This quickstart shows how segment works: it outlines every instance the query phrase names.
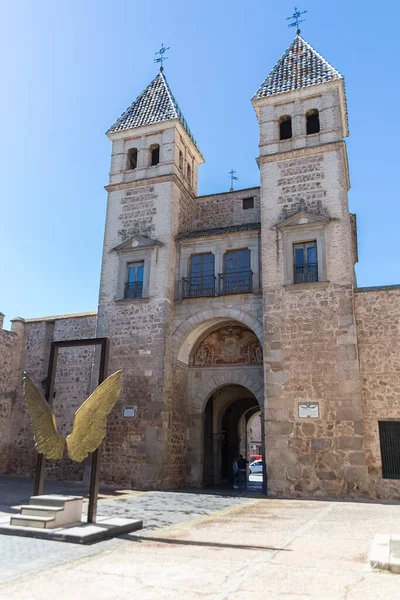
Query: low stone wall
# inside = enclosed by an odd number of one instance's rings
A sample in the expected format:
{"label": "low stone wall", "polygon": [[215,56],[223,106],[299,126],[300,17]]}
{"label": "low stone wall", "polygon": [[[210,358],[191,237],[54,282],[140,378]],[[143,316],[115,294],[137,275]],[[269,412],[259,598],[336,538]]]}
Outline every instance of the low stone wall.
{"label": "low stone wall", "polygon": [[[14,363],[13,399],[9,443],[9,454],[6,469],[7,474],[33,476],[37,454],[35,450],[31,427],[22,394],[22,370],[26,371],[39,390],[43,393],[47,374],[51,341],[90,338],[95,337],[96,313],[87,314],[26,320],[21,319],[13,323],[20,328],[19,338],[23,340],[20,349],[20,364]],[[90,391],[93,356],[93,348],[72,348],[60,350],[56,373],[55,394],[53,401],[53,408],[56,416],[58,429],[62,435],[68,435],[71,431],[75,411],[86,398]],[[54,478],[82,480],[84,464],[73,463],[65,457],[60,461],[48,461],[46,465],[46,474]]]}
{"label": "low stone wall", "polygon": [[378,421],[400,420],[400,286],[385,286],[377,288],[360,288],[356,291],[355,298],[359,359],[362,391],[365,453],[370,479],[370,493],[374,498],[400,499],[400,480],[382,479],[382,470]]}
{"label": "low stone wall", "polygon": [[19,365],[22,341],[22,336],[17,327],[12,331],[0,329],[0,473],[5,473],[10,455],[11,420],[12,414],[12,408],[15,401],[16,393],[16,370]]}

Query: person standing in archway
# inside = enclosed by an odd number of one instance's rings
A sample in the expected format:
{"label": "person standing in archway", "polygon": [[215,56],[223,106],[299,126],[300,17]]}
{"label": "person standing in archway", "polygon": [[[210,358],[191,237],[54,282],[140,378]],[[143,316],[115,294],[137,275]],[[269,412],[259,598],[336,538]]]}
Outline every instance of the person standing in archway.
{"label": "person standing in archway", "polygon": [[247,480],[246,473],[247,465],[248,461],[244,458],[242,454],[241,453],[237,463],[239,471],[239,489],[241,490],[246,489],[247,485]]}
{"label": "person standing in archway", "polygon": [[232,466],[233,472],[233,487],[234,489],[238,489],[239,485],[238,484],[239,472],[238,461],[236,457],[235,459]]}

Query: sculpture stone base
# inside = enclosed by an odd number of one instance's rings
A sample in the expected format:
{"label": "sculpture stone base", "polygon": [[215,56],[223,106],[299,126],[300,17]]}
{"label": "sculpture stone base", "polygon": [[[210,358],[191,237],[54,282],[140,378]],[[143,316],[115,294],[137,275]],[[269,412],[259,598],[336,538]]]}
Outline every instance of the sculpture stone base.
{"label": "sculpture stone base", "polygon": [[12,525],[7,522],[0,523],[0,534],[7,535],[13,535],[25,537],[30,537],[55,541],[83,544],[90,544],[133,532],[142,528],[142,521],[118,517],[99,520],[95,523],[90,523],[82,522],[71,526],[59,527],[50,529],[45,527],[38,528],[30,526],[27,527]]}

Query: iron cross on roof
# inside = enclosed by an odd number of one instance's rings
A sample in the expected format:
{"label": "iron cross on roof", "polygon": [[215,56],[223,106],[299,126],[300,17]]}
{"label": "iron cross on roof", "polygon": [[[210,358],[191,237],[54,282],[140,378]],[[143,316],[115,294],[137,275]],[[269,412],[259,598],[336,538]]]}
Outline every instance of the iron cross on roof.
{"label": "iron cross on roof", "polygon": [[287,18],[286,20],[292,20],[294,21],[287,26],[290,27],[297,27],[297,31],[296,32],[298,36],[300,33],[299,24],[305,21],[305,19],[300,19],[301,15],[302,15],[308,12],[308,10],[302,11],[298,11],[300,10],[296,7],[295,6],[293,16]]}
{"label": "iron cross on roof", "polygon": [[160,70],[162,73],[163,69],[163,61],[164,61],[169,57],[165,57],[164,55],[166,51],[170,49],[170,47],[164,47],[164,46],[163,42],[159,51],[154,54],[159,55],[160,55],[159,58],[155,58],[154,61],[156,63],[160,63]]}
{"label": "iron cross on roof", "polygon": [[238,180],[238,178],[236,175],[235,177],[236,171],[232,169],[231,170],[229,173],[229,176],[231,180],[231,186],[230,191],[232,191],[234,190],[233,185],[234,180]]}

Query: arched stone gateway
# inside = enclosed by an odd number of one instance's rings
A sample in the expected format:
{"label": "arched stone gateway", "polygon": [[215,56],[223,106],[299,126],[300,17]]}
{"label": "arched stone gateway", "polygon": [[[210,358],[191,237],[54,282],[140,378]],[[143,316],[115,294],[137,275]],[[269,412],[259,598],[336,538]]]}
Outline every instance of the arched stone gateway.
{"label": "arched stone gateway", "polygon": [[[264,407],[263,355],[260,339],[262,331],[257,320],[251,317],[252,330],[245,322],[232,319],[232,313],[229,318],[216,315],[212,316],[203,310],[202,315],[208,317],[206,321],[191,324],[191,330],[188,329],[189,323],[185,323],[177,336],[182,342],[178,352],[178,362],[184,362],[188,378],[187,393],[187,406],[189,419],[187,465],[188,483],[195,486],[210,485],[232,482],[232,463],[241,446],[241,435],[238,428],[240,419],[247,410],[254,409],[263,413]],[[232,312],[244,319],[243,312],[236,310]]]}
{"label": "arched stone gateway", "polygon": [[[233,463],[242,454],[248,461],[250,457],[248,452],[249,442],[247,434],[247,425],[250,415],[260,412],[261,408],[255,396],[247,387],[235,384],[233,385],[227,384],[214,391],[209,397],[204,408],[202,424],[203,424],[203,443],[201,460],[202,466],[200,473],[202,477],[202,484],[206,486],[226,484],[234,485]],[[262,444],[262,454],[264,454],[264,445]],[[261,479],[258,484],[261,486]]]}

